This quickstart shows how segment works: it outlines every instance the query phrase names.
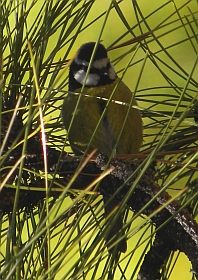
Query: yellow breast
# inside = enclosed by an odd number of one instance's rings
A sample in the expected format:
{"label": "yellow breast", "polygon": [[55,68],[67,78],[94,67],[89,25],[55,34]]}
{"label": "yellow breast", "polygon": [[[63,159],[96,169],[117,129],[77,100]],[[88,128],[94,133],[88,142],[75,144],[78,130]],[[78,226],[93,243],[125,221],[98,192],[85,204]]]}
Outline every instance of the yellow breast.
{"label": "yellow breast", "polygon": [[[107,103],[107,102],[95,97],[102,97],[106,99],[110,98],[114,89],[119,81],[119,85],[114,94],[112,99],[118,101],[129,104],[131,103],[133,97],[131,92],[125,84],[117,78],[113,83],[103,86],[85,88],[82,95],[75,114],[72,125],[69,131],[68,137],[72,148],[75,154],[79,154],[85,150],[89,146],[88,152],[96,148],[99,152],[103,152],[110,155],[114,150],[118,154],[136,153],[138,152],[142,142],[142,122],[140,113],[138,109],[132,108],[123,104],[117,104],[112,101],[106,110],[104,117],[99,126],[98,125],[101,115]],[[78,96],[70,93],[65,99],[63,104],[62,113],[63,121],[66,128],[68,130],[78,100]],[[95,134],[91,142],[90,141],[95,130]],[[115,145],[119,137],[119,140],[115,148]],[[137,104],[134,99],[133,105]]]}

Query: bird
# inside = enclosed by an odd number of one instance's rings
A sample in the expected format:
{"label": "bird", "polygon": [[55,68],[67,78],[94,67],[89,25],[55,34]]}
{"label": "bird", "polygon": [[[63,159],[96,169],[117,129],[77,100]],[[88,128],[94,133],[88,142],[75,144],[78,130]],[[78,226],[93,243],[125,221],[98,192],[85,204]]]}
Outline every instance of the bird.
{"label": "bird", "polygon": [[[140,112],[138,108],[134,108],[128,104],[138,106],[131,91],[123,81],[118,76],[103,44],[94,42],[89,42],[81,45],[76,54],[70,62],[68,84],[68,93],[64,99],[62,107],[62,117],[63,123],[69,135],[67,135],[71,148],[75,155],[82,155],[85,151],[89,153],[95,150],[99,153],[103,153],[107,155],[131,154],[138,153],[142,143],[142,121]],[[127,243],[125,233],[123,230],[123,217],[121,212],[105,238],[108,250],[112,254],[115,247],[118,252],[126,253],[127,247]],[[116,211],[120,204],[116,199],[109,200],[108,196],[103,195],[105,217],[107,218],[112,211]],[[113,100],[107,107],[107,103],[113,92]],[[122,236],[116,245],[112,245],[119,237],[118,232]],[[104,115],[98,127],[97,126],[102,114]]]}

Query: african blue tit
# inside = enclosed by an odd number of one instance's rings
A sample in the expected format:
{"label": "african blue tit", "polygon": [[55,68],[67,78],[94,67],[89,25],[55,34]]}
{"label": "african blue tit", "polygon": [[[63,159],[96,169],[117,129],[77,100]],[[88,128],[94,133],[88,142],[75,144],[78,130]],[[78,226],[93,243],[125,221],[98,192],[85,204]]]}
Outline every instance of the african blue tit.
{"label": "african blue tit", "polygon": [[[125,83],[119,79],[107,54],[107,51],[102,44],[98,44],[90,66],[89,66],[96,42],[89,42],[81,46],[70,65],[69,76],[69,94],[65,97],[62,109],[62,119],[68,133],[68,139],[74,154],[79,155],[86,151],[90,152],[97,149],[97,153],[103,152],[108,155],[115,154],[133,154],[138,152],[142,142],[142,122],[139,110],[128,105],[137,105],[132,93]],[[126,240],[123,230],[123,220],[121,214],[112,226],[106,240],[109,247],[122,233],[123,237],[116,246],[117,250],[121,252],[125,252],[127,248]],[[108,198],[104,196],[105,208],[105,215],[107,216],[112,212],[115,207],[119,207],[119,202],[114,199],[108,202]],[[104,110],[105,110],[104,116],[96,131],[96,128]],[[107,102],[113,93],[112,101],[107,107]],[[74,93],[81,92],[80,100],[78,95]],[[90,141],[94,132],[94,136],[91,142]],[[81,93],[82,86],[85,87]],[[89,67],[89,74],[87,72]],[[71,119],[72,123],[70,128]],[[108,251],[112,252],[112,249]]]}

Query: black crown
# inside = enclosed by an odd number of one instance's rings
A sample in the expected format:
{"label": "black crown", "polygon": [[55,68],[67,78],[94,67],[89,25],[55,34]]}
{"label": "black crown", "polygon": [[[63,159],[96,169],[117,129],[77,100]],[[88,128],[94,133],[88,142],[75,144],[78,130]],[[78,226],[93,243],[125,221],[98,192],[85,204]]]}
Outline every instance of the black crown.
{"label": "black crown", "polygon": [[[94,42],[88,42],[90,43],[83,44],[80,48],[77,56],[80,60],[89,62],[91,58],[94,48],[96,43]],[[94,56],[94,60],[98,60],[103,58],[107,58],[107,52],[105,48],[102,44],[98,44],[97,49]]]}

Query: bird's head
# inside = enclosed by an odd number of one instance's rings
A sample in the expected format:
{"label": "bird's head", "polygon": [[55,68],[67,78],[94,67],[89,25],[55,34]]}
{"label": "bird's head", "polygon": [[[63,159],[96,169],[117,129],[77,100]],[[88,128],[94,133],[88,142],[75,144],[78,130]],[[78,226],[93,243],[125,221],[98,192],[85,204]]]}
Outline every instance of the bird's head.
{"label": "bird's head", "polygon": [[102,44],[98,44],[92,62],[87,79],[85,80],[87,73],[90,61],[91,60],[95,45],[95,42],[90,42],[82,45],[79,49],[75,57],[70,66],[69,81],[69,90],[73,91],[80,87],[84,84],[88,87],[92,87],[109,84],[113,82],[116,77],[116,73],[113,66],[110,61],[109,57],[107,55],[107,51]]}

